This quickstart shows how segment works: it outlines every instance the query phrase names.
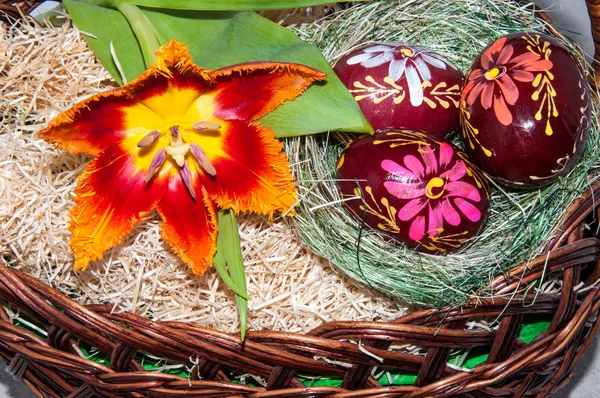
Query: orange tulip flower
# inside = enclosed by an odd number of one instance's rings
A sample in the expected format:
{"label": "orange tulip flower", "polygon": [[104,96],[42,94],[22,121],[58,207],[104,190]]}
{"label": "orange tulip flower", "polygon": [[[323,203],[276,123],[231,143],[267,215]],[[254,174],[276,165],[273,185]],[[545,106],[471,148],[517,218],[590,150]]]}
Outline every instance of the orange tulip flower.
{"label": "orange tulip flower", "polygon": [[74,269],[85,269],[91,261],[101,258],[104,252],[118,243],[144,215],[156,207],[162,219],[162,236],[179,256],[190,265],[195,274],[202,275],[210,265],[216,250],[217,220],[217,207],[238,212],[252,211],[271,216],[274,212],[289,210],[296,201],[295,187],[282,145],[269,128],[253,123],[285,101],[294,99],[315,81],[324,79],[326,74],[299,64],[265,62],[240,64],[216,70],[206,70],[194,64],[185,45],[172,40],[158,50],[156,62],[140,76],[125,86],[92,97],[77,104],[51,121],[38,135],[64,150],[74,153],[82,152],[95,156],[79,179],[75,191],[75,205],[70,214],[71,247],[75,258]]}

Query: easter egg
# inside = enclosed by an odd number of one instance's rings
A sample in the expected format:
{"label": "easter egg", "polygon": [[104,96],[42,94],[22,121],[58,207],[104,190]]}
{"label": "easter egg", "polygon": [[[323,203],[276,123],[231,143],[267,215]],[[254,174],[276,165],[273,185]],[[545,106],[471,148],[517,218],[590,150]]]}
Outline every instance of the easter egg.
{"label": "easter egg", "polygon": [[485,171],[502,183],[511,187],[531,188],[546,185],[569,171],[575,164],[585,147],[589,129],[591,103],[588,84],[577,62],[567,48],[554,38],[536,33],[523,32],[509,35],[496,40],[475,60],[467,74],[460,107],[461,131],[466,150],[470,158]]}
{"label": "easter egg", "polygon": [[460,127],[458,110],[463,74],[441,56],[422,47],[396,43],[378,43],[359,48],[350,52],[337,61],[334,67],[335,72],[353,95],[365,116],[374,129],[395,127],[423,131],[435,138],[442,138]]}
{"label": "easter egg", "polygon": [[469,239],[476,235],[485,223],[489,206],[489,189],[484,176],[457,147],[443,140],[435,140],[420,132],[397,129],[385,129],[351,142],[342,153],[337,166],[337,180],[342,202],[360,223],[364,219],[367,226],[386,233],[419,251],[435,254],[441,254],[456,251]]}

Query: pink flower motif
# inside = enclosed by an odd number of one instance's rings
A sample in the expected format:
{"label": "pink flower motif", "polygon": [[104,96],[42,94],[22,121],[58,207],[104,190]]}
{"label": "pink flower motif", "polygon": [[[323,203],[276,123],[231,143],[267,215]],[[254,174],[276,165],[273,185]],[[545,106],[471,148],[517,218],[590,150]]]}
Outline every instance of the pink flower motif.
{"label": "pink flower motif", "polygon": [[535,79],[534,72],[541,72],[551,69],[553,65],[551,61],[541,58],[537,53],[527,52],[513,58],[513,45],[505,45],[507,40],[505,36],[497,41],[481,55],[481,68],[473,70],[469,75],[463,91],[463,98],[466,97],[467,104],[471,105],[479,99],[483,108],[487,110],[493,106],[494,112],[499,122],[506,126],[512,124],[513,116],[507,105],[515,105],[519,95],[519,91],[514,81],[523,82],[531,82]]}
{"label": "pink flower motif", "polygon": [[420,159],[412,155],[406,155],[403,159],[404,166],[388,159],[382,161],[381,166],[388,173],[384,186],[389,193],[400,199],[408,200],[406,204],[399,210],[397,215],[400,220],[406,222],[412,220],[409,231],[409,237],[415,241],[421,241],[426,234],[431,238],[444,231],[444,222],[456,227],[460,224],[463,216],[473,222],[479,221],[482,216],[481,211],[471,202],[480,202],[481,198],[480,194],[476,187],[461,180],[467,172],[467,168],[464,162],[459,159],[454,160],[454,150],[449,144],[441,143],[438,158],[430,146],[423,147],[420,153]]}

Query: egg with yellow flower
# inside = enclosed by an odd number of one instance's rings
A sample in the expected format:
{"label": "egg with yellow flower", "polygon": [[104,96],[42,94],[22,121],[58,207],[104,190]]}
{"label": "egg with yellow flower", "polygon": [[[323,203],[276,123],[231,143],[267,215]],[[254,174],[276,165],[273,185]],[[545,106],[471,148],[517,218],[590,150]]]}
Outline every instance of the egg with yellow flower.
{"label": "egg with yellow flower", "polygon": [[585,147],[589,131],[591,104],[588,84],[579,64],[572,53],[558,40],[539,33],[521,32],[502,37],[485,49],[472,65],[467,75],[461,98],[460,115],[462,136],[468,156],[485,171],[504,185],[520,188],[532,188],[548,184],[565,174],[575,165]]}

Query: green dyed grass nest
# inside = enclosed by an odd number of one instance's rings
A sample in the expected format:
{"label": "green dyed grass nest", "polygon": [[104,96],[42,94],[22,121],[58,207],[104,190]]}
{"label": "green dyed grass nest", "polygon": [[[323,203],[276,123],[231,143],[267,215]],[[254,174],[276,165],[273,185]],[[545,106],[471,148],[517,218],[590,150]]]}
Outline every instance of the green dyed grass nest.
{"label": "green dyed grass nest", "polygon": [[[394,298],[400,298],[413,305],[437,307],[461,304],[474,291],[488,285],[492,278],[542,253],[570,203],[589,187],[593,180],[592,171],[600,150],[598,127],[593,116],[588,145],[580,161],[570,173],[556,182],[539,190],[515,191],[498,187],[493,182],[490,213],[485,230],[456,254],[439,256],[418,253],[377,231],[365,229],[342,208],[335,180],[335,168],[339,155],[344,147],[332,134],[291,139],[286,144],[301,197],[294,226],[301,240],[317,253],[330,261],[353,278]],[[325,20],[300,27],[296,31],[302,38],[318,45],[329,60],[333,61],[351,49],[370,42],[397,41],[425,46],[444,55],[465,71],[480,52],[495,39],[510,33],[527,30],[551,34],[556,30],[536,15],[531,4],[518,4],[512,0],[422,0],[418,1],[376,1],[358,4]],[[575,52],[579,51],[571,45],[567,44]],[[594,114],[599,110],[595,104]]]}

